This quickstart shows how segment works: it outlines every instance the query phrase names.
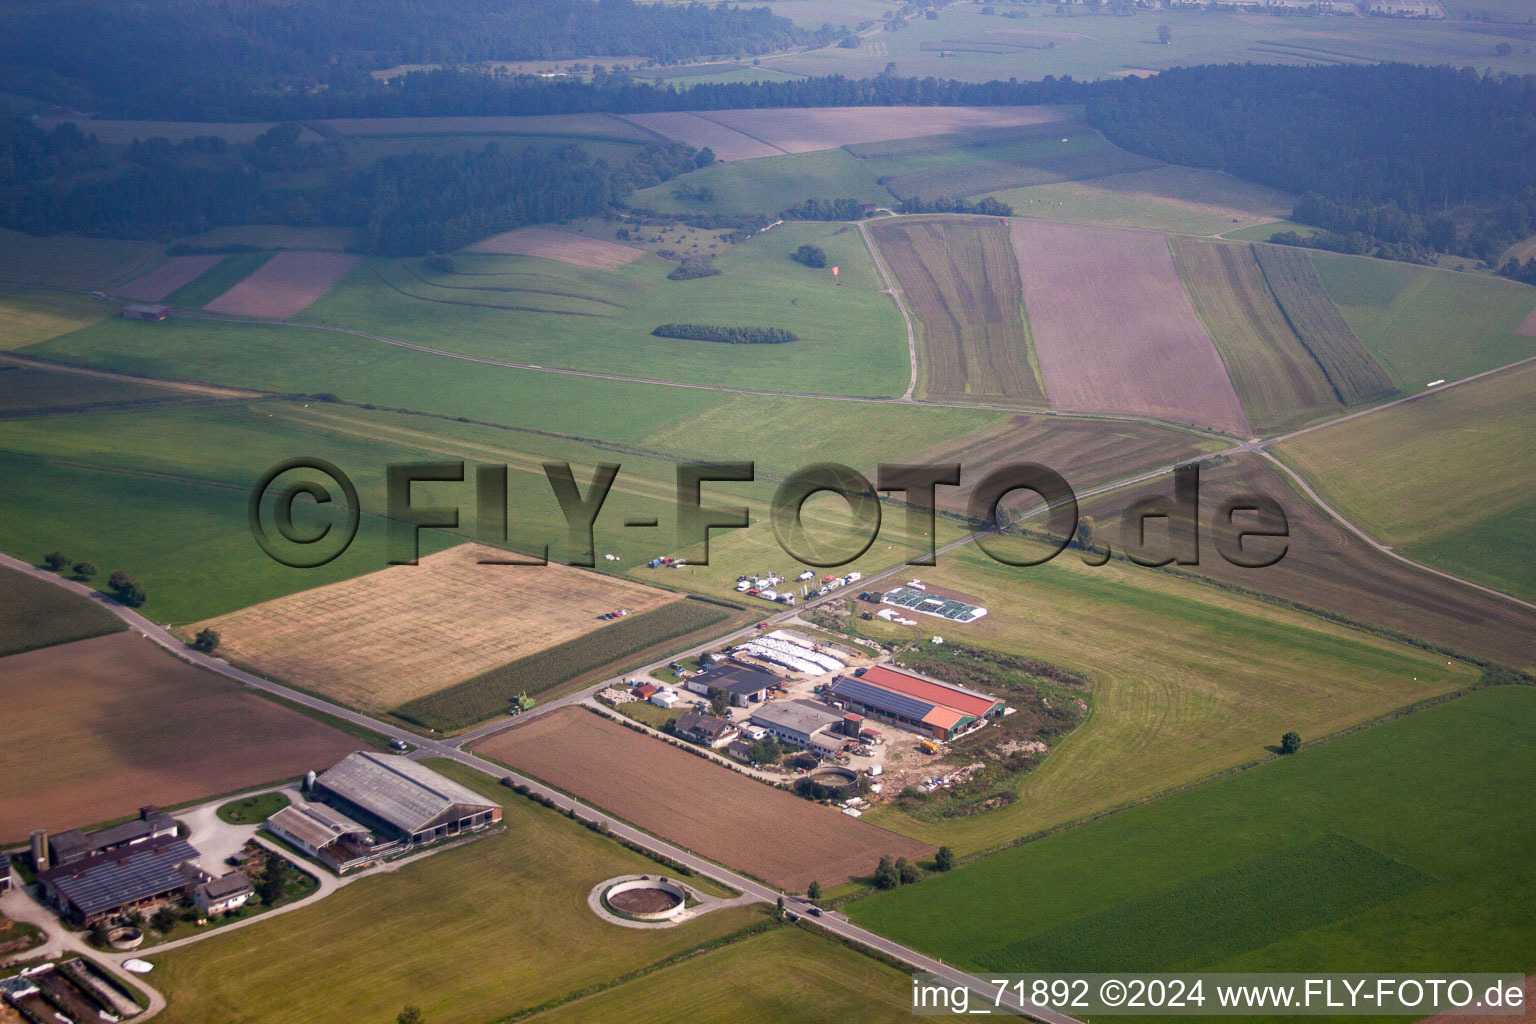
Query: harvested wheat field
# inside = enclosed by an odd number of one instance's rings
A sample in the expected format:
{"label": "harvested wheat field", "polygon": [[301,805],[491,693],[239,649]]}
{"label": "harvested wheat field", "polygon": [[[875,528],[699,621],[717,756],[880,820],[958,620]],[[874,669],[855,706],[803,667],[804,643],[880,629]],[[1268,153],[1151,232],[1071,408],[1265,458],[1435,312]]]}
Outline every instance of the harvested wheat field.
{"label": "harvested wheat field", "polygon": [[572,708],[546,714],[475,744],[475,749],[604,809],[645,830],[710,859],[784,888],[802,892],[813,879],[827,886],[872,873],[882,854],[915,859],[931,854],[933,848],[792,795],[582,709]]}
{"label": "harvested wheat field", "polygon": [[970,129],[1012,127],[1064,120],[1064,115],[1042,106],[1020,106],[1012,107],[839,107],[796,109],[751,109],[712,111],[699,115],[783,152],[795,153],[838,148],[843,145],[955,133]]}
{"label": "harvested wheat field", "polygon": [[471,543],[421,558],[419,566],[395,566],[360,577],[271,600],[188,627],[189,634],[207,625],[221,633],[221,654],[266,674],[356,707],[383,711],[604,626],[597,616],[623,607],[636,615],[679,599],[679,595],[553,563],[546,566],[481,565],[480,558],[505,558],[507,553]]}
{"label": "harvested wheat field", "polygon": [[1248,437],[1252,431],[1221,358],[1182,285],[1165,237],[1159,233],[1016,219],[1011,226],[1023,284],[1026,311],[1047,394],[1056,408],[1150,416]]}
{"label": "harvested wheat field", "polygon": [[155,302],[198,277],[225,258],[216,253],[171,257],[157,267],[115,290],[116,294],[134,300]]}
{"label": "harvested wheat field", "polygon": [[290,777],[324,767],[358,747],[357,739],[179,660],[129,631],[0,658],[0,698],[6,709],[8,737],[0,749],[0,841],[20,840],[33,828],[65,829],[129,815],[145,804],[174,805]]}
{"label": "harvested wheat field", "polygon": [[899,219],[876,222],[868,228],[922,325],[920,361],[924,398],[1012,399],[1025,404],[1045,405],[1045,397],[1030,365],[1028,334],[1023,321],[1018,263],[1011,248],[1006,222],[993,218]]}
{"label": "harvested wheat field", "polygon": [[361,263],[361,256],[333,252],[289,251],[278,253],[247,277],[204,307],[208,311],[244,316],[284,319],[295,315],[320,298]]}
{"label": "harvested wheat field", "polygon": [[666,112],[629,115],[626,119],[657,135],[701,149],[707,147],[713,151],[718,159],[729,161],[768,156],[782,155],[785,151],[726,126],[701,114],[685,112]]}
{"label": "harvested wheat field", "polygon": [[578,266],[610,271],[645,256],[645,250],[615,242],[554,230],[530,227],[517,229],[488,237],[468,247],[468,251],[501,254],[524,255],[547,258]]}

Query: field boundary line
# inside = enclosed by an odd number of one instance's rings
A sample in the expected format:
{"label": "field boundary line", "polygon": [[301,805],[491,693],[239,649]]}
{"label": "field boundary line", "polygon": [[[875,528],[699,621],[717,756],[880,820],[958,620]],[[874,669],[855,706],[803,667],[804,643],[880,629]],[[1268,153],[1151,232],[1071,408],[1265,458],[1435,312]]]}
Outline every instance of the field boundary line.
{"label": "field boundary line", "polygon": [[1271,462],[1296,483],[1312,501],[1332,518],[1374,549],[1398,561],[1451,582],[1461,584],[1491,596],[1505,600],[1536,612],[1536,602],[1532,602],[1489,586],[1477,583],[1413,560],[1377,540],[1328,504],[1302,476],[1274,454],[1264,449],[1258,449],[1257,454]]}
{"label": "field boundary line", "polygon": [[910,374],[909,382],[905,391],[898,401],[913,402],[919,374],[919,364],[915,341],[915,331],[911,316],[902,298],[868,229],[865,221],[858,221],[858,228],[885,285],[885,290],[902,316],[906,330],[909,356]]}

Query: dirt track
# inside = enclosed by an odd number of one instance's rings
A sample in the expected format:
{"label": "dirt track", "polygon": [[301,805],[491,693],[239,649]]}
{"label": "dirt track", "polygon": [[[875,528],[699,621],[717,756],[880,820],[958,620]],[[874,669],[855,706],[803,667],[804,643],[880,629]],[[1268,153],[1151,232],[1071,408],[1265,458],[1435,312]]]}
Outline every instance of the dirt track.
{"label": "dirt track", "polygon": [[882,854],[916,859],[931,854],[932,848],[801,799],[581,709],[573,708],[545,715],[476,744],[477,752],[496,758],[608,810],[643,829],[700,854],[781,886],[801,892],[812,879],[827,885],[872,872]]}

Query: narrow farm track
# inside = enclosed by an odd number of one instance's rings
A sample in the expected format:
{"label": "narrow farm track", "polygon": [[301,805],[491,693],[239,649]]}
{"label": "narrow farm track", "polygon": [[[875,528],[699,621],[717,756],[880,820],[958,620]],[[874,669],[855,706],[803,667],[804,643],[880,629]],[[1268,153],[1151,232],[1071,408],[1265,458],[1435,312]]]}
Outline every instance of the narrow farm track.
{"label": "narrow farm track", "polygon": [[857,226],[885,286],[884,291],[890,295],[905,323],[909,353],[910,375],[908,386],[899,400],[903,402],[913,402],[918,379],[919,364],[915,342],[915,332],[911,315],[864,221],[860,221]]}
{"label": "narrow farm track", "polygon": [[[455,742],[412,736],[417,748],[412,757],[447,758],[499,780],[506,779],[528,787],[535,795],[551,800],[559,811],[571,811],[587,821],[605,824],[613,835],[678,862],[717,883],[740,892],[751,901],[773,904],[782,897],[787,906],[805,911],[806,901],[723,867],[640,830],[534,780],[461,749],[465,736]],[[99,592],[8,555],[0,554],[0,564],[62,587],[87,598],[116,615],[146,639],[184,661],[248,686],[387,736],[397,735],[401,730],[392,725],[241,670],[217,658],[194,651],[157,624]],[[858,926],[833,911],[811,920],[831,933],[904,962],[916,970],[941,976],[948,984],[965,986],[984,998],[995,998],[996,989],[956,968]],[[1010,995],[1003,996],[1001,1005],[1048,1024],[1082,1024],[1074,1018]],[[165,998],[137,977],[132,982],[149,990],[151,1006],[139,1020],[149,1019],[165,1007]],[[541,712],[583,700],[586,692],[546,704]],[[959,541],[945,547],[946,552],[964,541]]]}

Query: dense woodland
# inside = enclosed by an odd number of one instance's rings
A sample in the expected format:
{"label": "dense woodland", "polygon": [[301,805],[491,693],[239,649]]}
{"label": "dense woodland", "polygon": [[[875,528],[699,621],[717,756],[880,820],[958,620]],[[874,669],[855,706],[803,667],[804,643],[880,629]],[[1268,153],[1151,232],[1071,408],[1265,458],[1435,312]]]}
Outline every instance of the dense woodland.
{"label": "dense woodland", "polygon": [[537,59],[577,59],[596,53],[671,62],[708,55],[747,56],[800,45],[826,45],[846,33],[844,29],[805,30],[764,7],[644,4],[626,0],[446,0],[427,4],[396,0],[327,0],[323,3],[269,4],[246,0],[12,0],[0,6],[0,90],[80,109],[125,117],[208,120],[259,113],[254,109],[279,98],[384,95],[369,72],[405,64],[460,64]]}
{"label": "dense woodland", "polygon": [[1149,79],[1103,87],[1088,103],[1089,119],[1119,146],[1169,162],[1225,170],[1237,176],[1301,195],[1294,219],[1326,229],[1321,238],[1291,241],[1347,252],[1420,260],[1436,249],[1492,262],[1513,241],[1536,232],[1536,77],[1483,77],[1473,71],[1400,65],[1299,67],[1245,65],[1175,69]]}
{"label": "dense woodland", "polygon": [[[655,86],[608,74],[587,82],[448,71],[412,74],[400,82],[304,94],[246,93],[241,112],[291,117],[253,145],[236,147],[212,138],[106,147],[72,125],[45,133],[21,118],[0,124],[0,224],[36,233],[49,231],[164,238],[234,223],[340,224],[359,227],[366,252],[424,255],[508,227],[598,213],[642,187],[682,174],[701,156],[682,146],[651,146],[623,166],[610,166],[575,147],[544,154],[490,148],[454,155],[392,157],[358,169],[336,144],[300,143],[295,119],[309,116],[499,114],[846,105],[982,105],[1086,103],[1089,119],[1120,147],[1173,163],[1220,169],[1300,196],[1293,219],[1324,229],[1317,237],[1279,236],[1280,241],[1414,261],[1444,251],[1491,262],[1513,241],[1536,233],[1536,77],[1483,77],[1470,70],[1406,66],[1300,67],[1246,65],[1176,69],[1152,78],[1096,83],[1056,80],[975,84],[884,75],[860,81],[834,76],[782,82]],[[780,215],[805,219],[858,219],[863,212],[853,200],[813,199]],[[901,212],[951,211],[1008,214],[1000,204],[945,201],[900,204]],[[700,226],[761,227],[699,214]],[[1536,275],[1528,265],[1510,265],[1506,272],[1525,281]]]}
{"label": "dense woodland", "polygon": [[[344,153],[326,145],[299,143],[296,125],[278,125],[249,146],[232,147],[219,138],[196,138],[172,145],[162,138],[128,147],[125,158],[67,123],[47,133],[22,118],[0,120],[0,225],[34,233],[69,231],[110,236],[167,239],[230,224],[344,225],[358,227],[362,251],[386,255],[422,255],[453,250],[485,236],[520,226],[602,213],[636,189],[659,183],[696,166],[698,153],[677,143],[646,146],[622,166],[612,166],[572,144],[552,152],[503,148],[493,144],[455,154],[415,154],[387,157],[361,168],[349,167]],[[323,172],[323,183],[306,187],[284,187],[274,168]]]}

